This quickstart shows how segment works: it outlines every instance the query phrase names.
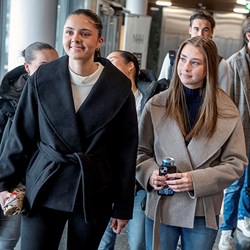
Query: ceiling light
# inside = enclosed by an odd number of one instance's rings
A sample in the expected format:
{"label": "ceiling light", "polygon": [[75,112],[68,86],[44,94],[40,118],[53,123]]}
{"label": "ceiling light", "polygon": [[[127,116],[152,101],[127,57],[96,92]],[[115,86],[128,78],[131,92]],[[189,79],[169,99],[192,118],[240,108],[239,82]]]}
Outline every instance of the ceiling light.
{"label": "ceiling light", "polygon": [[160,8],[156,7],[151,7],[150,10],[153,11],[160,11]]}
{"label": "ceiling light", "polygon": [[172,2],[168,1],[156,1],[156,5],[163,6],[171,6],[172,4]]}
{"label": "ceiling light", "polygon": [[245,5],[250,2],[250,0],[237,0],[236,3],[241,5]]}
{"label": "ceiling light", "polygon": [[233,12],[237,13],[248,14],[249,12],[250,11],[244,8],[235,8],[234,7]]}

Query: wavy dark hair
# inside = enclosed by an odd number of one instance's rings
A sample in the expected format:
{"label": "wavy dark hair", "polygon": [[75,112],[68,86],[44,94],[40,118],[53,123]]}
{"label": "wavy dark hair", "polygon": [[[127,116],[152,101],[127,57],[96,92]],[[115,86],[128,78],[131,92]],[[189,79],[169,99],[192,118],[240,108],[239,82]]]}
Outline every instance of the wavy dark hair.
{"label": "wavy dark hair", "polygon": [[215,27],[215,21],[211,13],[207,11],[203,10],[199,10],[195,12],[190,18],[190,22],[189,26],[192,27],[193,20],[197,19],[201,19],[206,20],[209,22],[210,22],[212,29],[216,28]]}

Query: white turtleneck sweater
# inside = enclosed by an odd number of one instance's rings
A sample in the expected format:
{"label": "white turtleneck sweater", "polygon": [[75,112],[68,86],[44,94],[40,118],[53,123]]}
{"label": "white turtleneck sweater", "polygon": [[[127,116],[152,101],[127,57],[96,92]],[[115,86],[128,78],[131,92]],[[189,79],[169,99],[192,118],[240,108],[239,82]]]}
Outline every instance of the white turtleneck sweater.
{"label": "white turtleneck sweater", "polygon": [[104,66],[100,63],[95,63],[99,65],[98,66],[97,70],[92,74],[88,76],[82,76],[78,75],[75,73],[69,68],[70,74],[71,85],[73,96],[75,111],[77,112],[80,107],[87,97],[91,90],[94,85],[100,76],[104,68]]}

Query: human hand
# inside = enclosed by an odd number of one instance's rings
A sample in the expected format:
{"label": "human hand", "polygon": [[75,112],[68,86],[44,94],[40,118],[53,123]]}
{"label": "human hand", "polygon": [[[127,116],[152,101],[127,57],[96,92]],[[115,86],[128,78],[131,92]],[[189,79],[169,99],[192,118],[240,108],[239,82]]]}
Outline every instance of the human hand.
{"label": "human hand", "polygon": [[12,197],[13,196],[15,195],[7,191],[3,191],[1,192],[0,193],[0,205],[3,211],[3,209],[5,204],[8,198]]}
{"label": "human hand", "polygon": [[186,172],[182,173],[178,173],[168,174],[166,175],[167,179],[165,183],[166,184],[175,192],[180,192],[189,191],[193,190],[193,183],[191,174],[189,172]]}
{"label": "human hand", "polygon": [[160,190],[164,187],[166,180],[166,176],[160,176],[159,174],[159,170],[154,170],[150,177],[149,182],[150,185],[156,190]]}
{"label": "human hand", "polygon": [[112,222],[110,227],[111,227],[113,231],[117,234],[120,234],[122,229],[125,227],[128,222],[128,220],[124,220],[120,219],[112,218]]}

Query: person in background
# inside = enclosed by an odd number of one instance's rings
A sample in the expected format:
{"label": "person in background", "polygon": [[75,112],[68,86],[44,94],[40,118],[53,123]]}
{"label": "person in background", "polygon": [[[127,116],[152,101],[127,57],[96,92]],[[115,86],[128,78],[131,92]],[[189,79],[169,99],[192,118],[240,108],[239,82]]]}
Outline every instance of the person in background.
{"label": "person in background", "polygon": [[[0,139],[2,144],[6,143],[7,138],[3,138],[4,128],[9,129],[6,125],[9,119],[13,119],[17,105],[23,89],[27,81],[28,77],[32,75],[40,66],[44,64],[58,59],[58,53],[50,44],[42,42],[34,42],[25,48],[21,53],[24,60],[24,65],[19,66],[10,71],[6,73],[2,80],[0,87]],[[20,237],[20,231],[21,215],[17,215],[9,217],[5,217],[2,211],[0,211],[0,250],[13,250],[15,247]],[[6,133],[8,134],[8,130]]]}
{"label": "person in background", "polygon": [[[156,88],[156,77],[151,70],[145,71],[140,72],[139,65],[138,61],[134,54],[128,51],[118,50],[110,53],[107,57],[111,62],[114,65],[130,79],[131,83],[131,88],[133,93],[135,97],[137,114],[138,121],[139,121],[142,110],[146,102]],[[129,221],[128,226],[128,241],[130,250],[145,250],[145,214],[143,204],[144,200],[146,196],[146,192],[138,182],[136,182],[133,215],[133,219]],[[116,233],[112,229],[112,219],[107,227],[101,242],[98,249],[101,250],[113,250],[115,246],[116,237]],[[138,81],[140,81],[140,86],[145,85],[140,90],[138,87]],[[142,84],[141,78],[145,81]]]}
{"label": "person in background", "polygon": [[[248,173],[249,169],[249,165],[248,165],[243,176],[226,189],[224,198],[223,215],[223,222],[220,227],[221,233],[219,244],[219,250],[229,250],[233,249],[233,235],[236,228],[240,229],[245,237],[250,237],[250,199],[246,189],[249,188],[249,177]],[[238,108],[243,125],[246,144],[246,151],[249,158],[250,134],[250,110],[248,105],[250,98],[249,87],[250,89],[250,71],[249,67],[250,63],[250,16],[243,23],[242,32],[244,43],[244,45],[242,49],[234,54],[227,60],[229,64],[232,79],[231,98]]]}
{"label": "person in background", "polygon": [[134,193],[136,154],[138,141],[138,127],[134,96],[131,90],[130,80],[123,74],[107,59],[100,57],[100,49],[103,42],[102,31],[102,23],[100,17],[92,11],[87,9],[78,9],[68,16],[64,25],[63,34],[63,44],[66,55],[53,62],[43,65],[29,78],[21,96],[5,147],[0,157],[0,203],[2,208],[7,198],[11,195],[10,191],[24,178],[26,187],[25,195],[27,200],[26,211],[22,216],[21,239],[21,250],[31,250],[58,249],[61,237],[67,222],[67,249],[79,250],[81,249],[96,250],[110,218],[113,217],[113,230],[118,234],[132,217]]}
{"label": "person in background", "polygon": [[[173,77],[168,89],[155,96],[148,101],[142,113],[139,125],[139,140],[137,161],[136,178],[147,192],[146,217],[146,249],[162,249],[175,250],[180,236],[182,249],[186,250],[195,249],[212,250],[217,234],[224,189],[243,174],[244,168],[248,162],[246,153],[243,128],[237,107],[226,93],[218,87],[218,59],[217,48],[214,42],[209,38],[198,36],[189,39],[182,43],[177,54]],[[159,174],[159,167],[165,157],[173,158],[177,169],[176,173]],[[172,196],[159,195],[158,191],[164,192],[164,189],[172,192]]]}
{"label": "person in background", "polygon": [[[190,17],[189,28],[189,33],[191,37],[200,36],[202,36],[208,38],[212,38],[214,32],[215,26],[215,21],[213,17],[208,11],[202,10],[198,10]],[[218,81],[219,87],[221,87],[228,95],[230,94],[231,82],[229,70],[229,66],[225,59],[219,56],[220,60],[218,72],[219,82]],[[172,70],[168,70],[172,68],[171,64],[172,64],[173,59],[170,60],[170,57],[168,52],[164,59],[163,63],[158,79],[160,79],[165,78],[170,80],[172,76]]]}

